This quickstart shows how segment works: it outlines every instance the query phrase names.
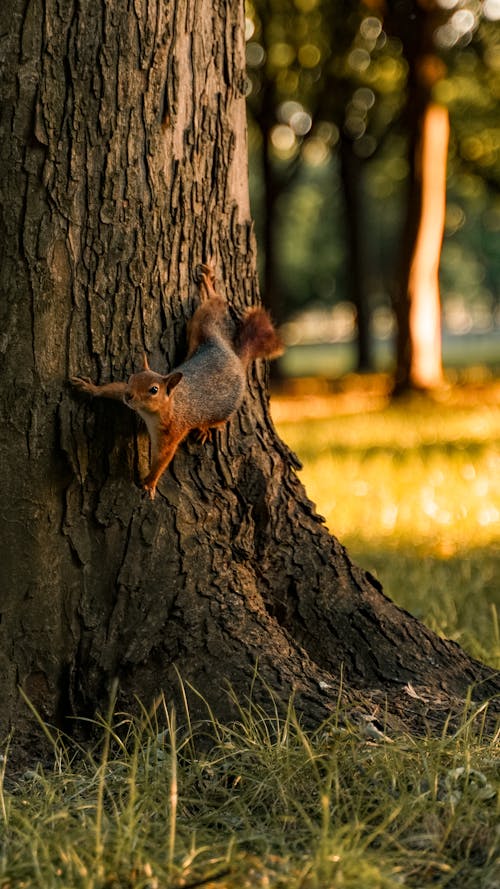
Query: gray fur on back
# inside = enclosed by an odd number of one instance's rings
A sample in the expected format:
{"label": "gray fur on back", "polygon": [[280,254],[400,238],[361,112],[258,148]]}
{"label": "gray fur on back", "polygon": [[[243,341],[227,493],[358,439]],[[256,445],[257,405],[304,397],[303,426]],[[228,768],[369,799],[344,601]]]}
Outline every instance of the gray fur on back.
{"label": "gray fur on back", "polygon": [[201,425],[207,426],[224,420],[240,406],[243,397],[246,375],[240,360],[232,348],[222,340],[210,339],[202,344],[192,357],[175,369],[184,375],[172,394],[175,415],[187,421],[193,429]]}

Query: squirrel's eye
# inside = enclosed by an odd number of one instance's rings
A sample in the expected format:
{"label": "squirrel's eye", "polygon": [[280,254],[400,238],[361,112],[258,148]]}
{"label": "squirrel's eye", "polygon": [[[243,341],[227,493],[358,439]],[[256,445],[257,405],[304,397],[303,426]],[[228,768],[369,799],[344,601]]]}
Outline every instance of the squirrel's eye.
{"label": "squirrel's eye", "polygon": [[160,388],[156,385],[154,385],[149,388],[149,394],[154,395],[155,395],[158,393],[159,389]]}

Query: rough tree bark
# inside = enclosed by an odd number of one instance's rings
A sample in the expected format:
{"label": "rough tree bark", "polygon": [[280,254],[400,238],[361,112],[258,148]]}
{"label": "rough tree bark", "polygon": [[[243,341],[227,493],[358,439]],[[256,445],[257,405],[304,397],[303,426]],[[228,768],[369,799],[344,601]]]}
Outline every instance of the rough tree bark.
{"label": "rough tree bark", "polygon": [[255,249],[249,212],[246,167],[242,3],[179,0],[174,4],[117,0],[61,4],[51,0],[9,0],[4,6],[2,97],[0,132],[1,439],[0,456],[2,498],[0,665],[2,734],[14,726],[20,739],[30,737],[30,714],[19,697],[19,685],[45,719],[62,725],[70,715],[88,715],[106,703],[111,680],[118,676],[120,704],[131,707],[136,695],[147,705],[161,690],[176,698],[177,671],[203,693],[222,719],[231,714],[229,698],[220,691],[229,682],[242,698],[249,692],[255,669],[282,700],[293,691],[305,719],[316,722],[336,709],[341,690],[345,704],[403,727],[445,717],[472,683],[480,683],[476,698],[499,692],[498,678],[451,643],[440,639],[385,597],[376,581],[352,563],[342,546],[326,532],[296,477],[296,461],[277,437],[267,411],[265,367],[254,367],[243,408],[211,445],[184,444],[162,479],[154,503],[138,486],[147,464],[147,437],[131,412],[121,405],[74,398],[65,381],[78,372],[99,382],[127,377],[147,352],[151,366],[165,372],[183,357],[186,322],[193,310],[192,270],[205,256],[214,255],[235,313],[257,300]]}

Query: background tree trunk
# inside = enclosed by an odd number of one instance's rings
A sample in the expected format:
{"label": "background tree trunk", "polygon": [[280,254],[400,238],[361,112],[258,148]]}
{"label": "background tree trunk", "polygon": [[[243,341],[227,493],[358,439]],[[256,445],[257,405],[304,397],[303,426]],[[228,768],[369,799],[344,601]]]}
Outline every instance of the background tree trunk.
{"label": "background tree trunk", "polygon": [[[264,366],[252,368],[246,402],[227,428],[205,447],[188,442],[180,448],[152,503],[138,485],[148,463],[145,432],[125,406],[76,399],[65,383],[71,374],[86,374],[97,382],[126,378],[147,351],[152,368],[168,371],[184,356],[186,320],[193,311],[192,268],[213,254],[235,313],[256,299],[256,263],[247,193],[242,4],[179,0],[174,4],[83,1],[73,8],[47,0],[29,3],[11,0],[4,14],[6,28],[0,128],[1,441],[0,458],[2,492],[0,667],[2,733],[15,726],[20,740],[30,737],[29,711],[20,703],[19,684],[45,719],[63,726],[70,715],[88,715],[105,704],[112,678],[119,677],[121,706],[132,706],[137,695],[146,705],[162,690],[176,697],[177,671],[196,686],[223,719],[231,713],[229,698],[220,691],[229,682],[241,698],[250,691],[255,669],[281,699],[293,692],[306,720],[317,721],[336,709],[340,695],[366,713],[379,712],[396,726],[443,718],[472,682],[481,682],[480,697],[499,691],[498,678],[451,643],[439,639],[384,597],[376,580],[352,565],[344,548],[324,530],[295,475],[296,460],[277,438],[268,414]],[[410,681],[420,699],[404,691]]]}
{"label": "background tree trunk", "polygon": [[410,307],[409,323],[412,346],[410,376],[413,386],[420,389],[432,389],[442,384],[441,305],[439,281],[439,269],[442,243],[444,232],[446,205],[446,176],[449,133],[449,118],[447,108],[431,102],[426,109],[421,123],[422,129],[420,153],[422,194],[420,220],[409,273],[408,288]]}
{"label": "background tree trunk", "polygon": [[439,270],[446,212],[446,178],[449,132],[449,117],[447,109],[433,102],[433,87],[445,75],[445,66],[436,53],[434,42],[435,31],[447,13],[431,0],[415,0],[410,5],[414,15],[409,17],[409,7],[396,13],[396,31],[402,39],[405,57],[409,67],[406,106],[406,120],[408,144],[409,174],[401,250],[401,267],[395,302],[397,329],[395,392],[400,393],[410,389],[427,390],[438,387],[442,382],[441,309]]}
{"label": "background tree trunk", "polygon": [[403,273],[396,314],[398,322],[397,361],[395,380],[396,392],[413,388],[423,390],[435,388],[442,384],[441,305],[439,281],[439,268],[446,210],[446,175],[449,126],[448,111],[443,107],[429,102],[418,119],[418,134],[411,148],[415,158],[414,178],[408,204],[403,255],[408,257]]}
{"label": "background tree trunk", "polygon": [[357,353],[356,370],[360,372],[373,371],[374,363],[370,327],[370,309],[367,285],[367,237],[363,230],[364,211],[363,200],[364,161],[355,152],[353,140],[340,129],[340,142],[339,146],[341,183],[344,202],[344,214],[346,230],[347,261],[349,286],[346,296],[353,301],[356,311],[357,341]]}

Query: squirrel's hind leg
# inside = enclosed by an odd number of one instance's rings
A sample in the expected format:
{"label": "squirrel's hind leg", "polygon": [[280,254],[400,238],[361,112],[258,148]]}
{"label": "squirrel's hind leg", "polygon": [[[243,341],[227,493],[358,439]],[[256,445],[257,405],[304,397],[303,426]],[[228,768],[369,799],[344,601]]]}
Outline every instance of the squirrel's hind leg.
{"label": "squirrel's hind leg", "polygon": [[212,432],[217,429],[222,429],[226,424],[228,420],[224,420],[217,423],[214,423],[210,425],[206,425],[198,427],[196,431],[196,439],[199,444],[204,445],[208,441],[212,441]]}

